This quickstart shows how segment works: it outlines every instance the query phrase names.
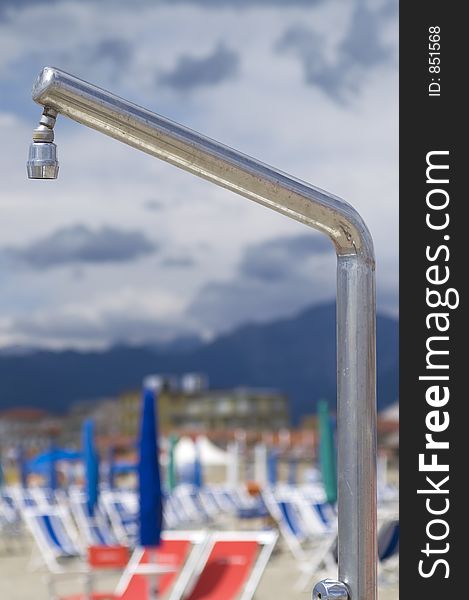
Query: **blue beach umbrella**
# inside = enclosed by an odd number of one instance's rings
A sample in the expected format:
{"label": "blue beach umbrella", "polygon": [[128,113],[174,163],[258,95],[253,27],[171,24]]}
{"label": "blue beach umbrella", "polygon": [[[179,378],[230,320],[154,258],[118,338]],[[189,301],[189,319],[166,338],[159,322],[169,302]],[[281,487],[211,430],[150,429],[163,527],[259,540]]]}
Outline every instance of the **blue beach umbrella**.
{"label": "blue beach umbrella", "polygon": [[29,468],[33,471],[44,471],[44,468],[52,462],[54,463],[60,461],[74,461],[81,460],[82,456],[82,453],[77,451],[64,448],[58,448],[54,446],[51,446],[48,451],[38,455],[29,462]]}
{"label": "blue beach umbrella", "polygon": [[95,430],[93,420],[89,419],[84,421],[82,431],[82,444],[83,458],[85,470],[85,489],[87,501],[87,508],[90,515],[93,515],[98,500],[99,490],[99,457],[95,445]]}
{"label": "blue beach umbrella", "polygon": [[74,450],[56,447],[54,443],[51,443],[49,449],[45,452],[38,455],[30,461],[27,466],[28,472],[34,472],[39,473],[47,479],[47,484],[49,489],[54,490],[58,488],[58,481],[56,467],[56,463],[60,461],[76,461],[82,459],[82,454]]}
{"label": "blue beach umbrella", "polygon": [[159,545],[161,540],[162,518],[162,497],[160,473],[155,404],[156,399],[152,390],[144,390],[139,442],[139,462],[138,467],[139,489],[140,545],[144,547],[155,547]]}
{"label": "blue beach umbrella", "polygon": [[[59,485],[56,467],[56,460],[50,460],[48,464],[47,473],[47,485],[50,490],[54,490],[58,489]],[[50,452],[53,456],[56,452],[56,448],[54,442],[51,442],[50,448]]]}
{"label": "blue beach umbrella", "polygon": [[277,482],[278,460],[278,454],[276,450],[271,450],[268,455],[267,460],[267,479],[270,486],[275,486]]}
{"label": "blue beach umbrella", "polygon": [[202,465],[201,461],[199,444],[196,439],[195,446],[195,451],[193,469],[193,485],[200,490],[203,486],[203,476]]}

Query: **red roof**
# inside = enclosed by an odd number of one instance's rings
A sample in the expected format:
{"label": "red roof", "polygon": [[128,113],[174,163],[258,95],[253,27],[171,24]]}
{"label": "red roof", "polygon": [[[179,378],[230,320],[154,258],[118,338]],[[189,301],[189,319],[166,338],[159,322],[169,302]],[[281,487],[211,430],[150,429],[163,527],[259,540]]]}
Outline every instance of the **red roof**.
{"label": "red roof", "polygon": [[26,422],[38,420],[45,418],[49,414],[45,410],[28,407],[19,407],[5,410],[0,412],[0,419],[4,420],[17,421],[26,421]]}

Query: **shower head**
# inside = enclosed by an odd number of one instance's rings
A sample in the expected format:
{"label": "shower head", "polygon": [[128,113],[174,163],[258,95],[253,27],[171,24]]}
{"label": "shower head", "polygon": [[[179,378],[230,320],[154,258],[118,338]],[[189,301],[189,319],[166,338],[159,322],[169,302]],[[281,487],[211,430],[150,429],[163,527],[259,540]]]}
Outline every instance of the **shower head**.
{"label": "shower head", "polygon": [[59,165],[57,158],[57,152],[55,143],[45,142],[37,142],[33,141],[29,148],[29,155],[27,163],[28,179],[56,179],[58,175]]}
{"label": "shower head", "polygon": [[33,131],[33,140],[29,148],[29,154],[27,164],[28,179],[56,179],[58,175],[59,165],[57,158],[57,146],[53,143],[54,137],[53,127],[55,123],[57,112],[49,108],[45,108],[38,127]]}

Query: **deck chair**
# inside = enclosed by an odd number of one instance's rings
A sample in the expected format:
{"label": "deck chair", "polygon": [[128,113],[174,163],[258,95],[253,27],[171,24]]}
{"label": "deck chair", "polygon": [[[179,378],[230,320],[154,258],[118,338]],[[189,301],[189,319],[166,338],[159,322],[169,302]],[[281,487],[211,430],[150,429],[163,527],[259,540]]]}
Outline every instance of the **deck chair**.
{"label": "deck chair", "polygon": [[[162,544],[156,549],[156,562],[165,565],[171,565],[172,571],[158,577],[158,597],[166,595],[171,588],[171,593],[169,599],[180,599],[189,582],[200,559],[201,553],[207,540],[207,534],[203,532],[164,532],[162,538]],[[142,548],[137,548],[133,553],[114,591],[105,593],[91,591],[90,587],[83,593],[76,595],[64,597],[60,600],[146,600],[149,596],[149,585],[154,585],[152,578],[136,573],[137,567],[146,564],[155,559],[151,552]],[[87,583],[89,587],[89,578]]]}
{"label": "deck chair", "polygon": [[168,493],[169,494],[165,494],[163,505],[163,526],[164,530],[173,529],[181,529],[183,524],[188,519],[178,509],[181,504],[177,505],[173,498],[172,494]]}
{"label": "deck chair", "polygon": [[[168,600],[179,600],[182,596],[193,576],[195,570],[201,559],[201,554],[207,542],[207,533],[200,532],[164,532],[162,539],[162,544],[156,551],[156,559],[159,564],[170,565],[174,568],[173,572],[162,575],[158,578],[158,596],[163,596],[171,590]],[[141,549],[137,549],[134,554],[127,570],[116,588],[117,600],[145,600],[150,597],[149,586],[154,584],[152,579],[144,575],[135,574],[135,567],[140,564],[148,563],[151,559],[149,551]]]}
{"label": "deck chair", "polygon": [[216,499],[213,492],[210,488],[206,487],[199,491],[198,495],[201,503],[205,511],[210,518],[215,519],[221,515],[221,510],[219,504]]}
{"label": "deck chair", "polygon": [[[36,556],[32,554],[29,566],[32,570],[44,565],[47,569],[46,580],[49,592],[49,597],[53,600],[57,598],[56,589],[56,584],[60,579],[73,578],[88,578],[89,570],[83,559],[84,551],[79,542],[78,537],[69,513],[61,506],[43,508],[25,508],[22,513],[25,522],[34,540],[37,551]],[[73,563],[72,569],[70,564]]]}
{"label": "deck chair", "polygon": [[10,489],[10,495],[18,511],[22,514],[22,511],[27,508],[36,508],[38,504],[34,496],[29,489],[23,488],[19,486],[15,486]]}
{"label": "deck chair", "polygon": [[[195,536],[188,542],[186,532],[165,534],[163,545],[157,550],[159,562],[180,566],[180,571],[160,576],[158,584],[158,593],[160,597],[167,594],[168,600],[241,600],[251,600],[267,564],[278,537],[277,533],[273,531],[262,532],[223,532],[210,535],[208,541],[205,533],[190,532],[189,536]],[[148,600],[149,594],[150,578],[135,573],[136,566],[148,561],[148,551],[136,550],[114,594],[107,596],[91,596],[92,600]],[[63,599],[66,600],[85,600],[85,596]]]}
{"label": "deck chair", "polygon": [[99,506],[95,507],[93,514],[90,514],[85,494],[81,493],[70,496],[70,507],[80,533],[86,546],[114,546],[118,545],[118,541],[111,528],[110,524],[107,520],[105,515],[101,510]]}
{"label": "deck chair", "polygon": [[[279,535],[273,530],[258,532],[223,532],[212,534],[203,552],[197,569],[184,594],[184,600],[251,600],[256,590]],[[170,600],[179,600],[183,596],[178,594],[179,590],[175,590]]]}
{"label": "deck chair", "polygon": [[100,506],[110,522],[113,533],[115,537],[121,544],[133,546],[136,540],[138,532],[137,522],[138,516],[137,514],[138,506],[135,495],[130,492],[110,490],[103,490],[100,496]]}
{"label": "deck chair", "polygon": [[212,495],[214,501],[217,505],[221,513],[225,515],[233,515],[236,513],[237,507],[235,500],[231,496],[228,490],[220,487],[212,487],[210,491]]}
{"label": "deck chair", "polygon": [[190,522],[192,517],[188,513],[184,504],[177,494],[174,492],[170,494],[169,493],[165,505],[169,506],[181,524],[186,524]]}
{"label": "deck chair", "polygon": [[5,527],[11,526],[15,524],[20,520],[19,513],[11,496],[0,488],[0,530],[2,522]]}
{"label": "deck chair", "polygon": [[282,537],[294,558],[297,566],[301,573],[294,588],[299,591],[303,591],[314,574],[324,569],[331,573],[335,572],[336,566],[333,554],[336,537],[334,529],[327,533],[313,535],[305,523],[298,506],[294,500],[286,498],[278,501],[272,493],[264,493],[263,497],[272,517],[276,522]]}
{"label": "deck chair", "polygon": [[337,516],[332,506],[326,502],[314,501],[309,498],[305,498],[300,492],[291,492],[285,499],[292,502],[296,508],[305,530],[305,534],[313,537],[326,535],[336,531],[337,525]]}
{"label": "deck chair", "polygon": [[94,584],[97,573],[107,572],[111,570],[117,570],[122,571],[127,567],[129,560],[129,548],[122,546],[92,546],[88,548],[88,571],[87,576],[84,580],[84,593],[77,594],[65,597],[68,600],[115,600],[116,597],[114,592],[102,592],[94,591]]}
{"label": "deck chair", "polygon": [[22,541],[22,522],[18,511],[9,495],[0,489],[0,545],[4,547],[8,551],[12,549],[15,543]]}
{"label": "deck chair", "polygon": [[36,544],[42,562],[51,573],[64,573],[63,565],[68,559],[82,557],[85,553],[79,543],[76,531],[69,514],[60,506],[46,509],[28,508],[23,509],[23,518]]}
{"label": "deck chair", "polygon": [[[378,548],[378,565],[379,581],[380,585],[392,584],[397,582],[398,559],[399,555],[399,543],[400,533],[399,520],[390,520],[382,525],[379,529],[377,542]],[[338,562],[338,551],[336,542],[332,551],[336,565]]]}
{"label": "deck chair", "polygon": [[66,494],[64,490],[54,490],[49,488],[39,487],[31,487],[28,491],[30,496],[37,507],[42,509],[62,503],[65,501]]}
{"label": "deck chair", "polygon": [[183,486],[179,486],[173,493],[174,498],[179,502],[184,512],[192,523],[197,524],[201,524],[209,522],[211,518],[203,504],[200,498],[198,491],[191,486],[185,485]]}
{"label": "deck chair", "polygon": [[381,527],[378,536],[378,551],[379,561],[384,562],[399,553],[400,525],[398,519],[387,523]]}
{"label": "deck chair", "polygon": [[380,582],[385,585],[396,581],[399,564],[399,552],[400,530],[399,520],[392,520],[383,524],[380,528],[378,534],[378,546],[379,572]]}

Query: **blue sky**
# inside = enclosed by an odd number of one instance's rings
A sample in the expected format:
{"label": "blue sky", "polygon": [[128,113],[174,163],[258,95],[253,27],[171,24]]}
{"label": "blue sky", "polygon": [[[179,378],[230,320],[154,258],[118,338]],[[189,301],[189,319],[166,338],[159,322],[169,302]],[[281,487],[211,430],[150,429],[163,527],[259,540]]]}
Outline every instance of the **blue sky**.
{"label": "blue sky", "polygon": [[347,199],[365,216],[374,237],[378,261],[378,301],[380,310],[397,315],[398,221],[398,137],[397,2],[388,0],[201,0],[151,1],[98,0],[1,1],[0,6],[0,127],[3,135],[0,198],[2,233],[0,244],[0,346],[23,344],[56,347],[101,347],[119,341],[138,343],[194,332],[208,337],[247,321],[271,319],[293,313],[306,306],[335,296],[335,257],[327,242],[303,226],[60,117],[55,132],[62,172],[56,182],[26,181],[25,155],[41,109],[30,100],[31,84],[42,66],[52,64]]}

